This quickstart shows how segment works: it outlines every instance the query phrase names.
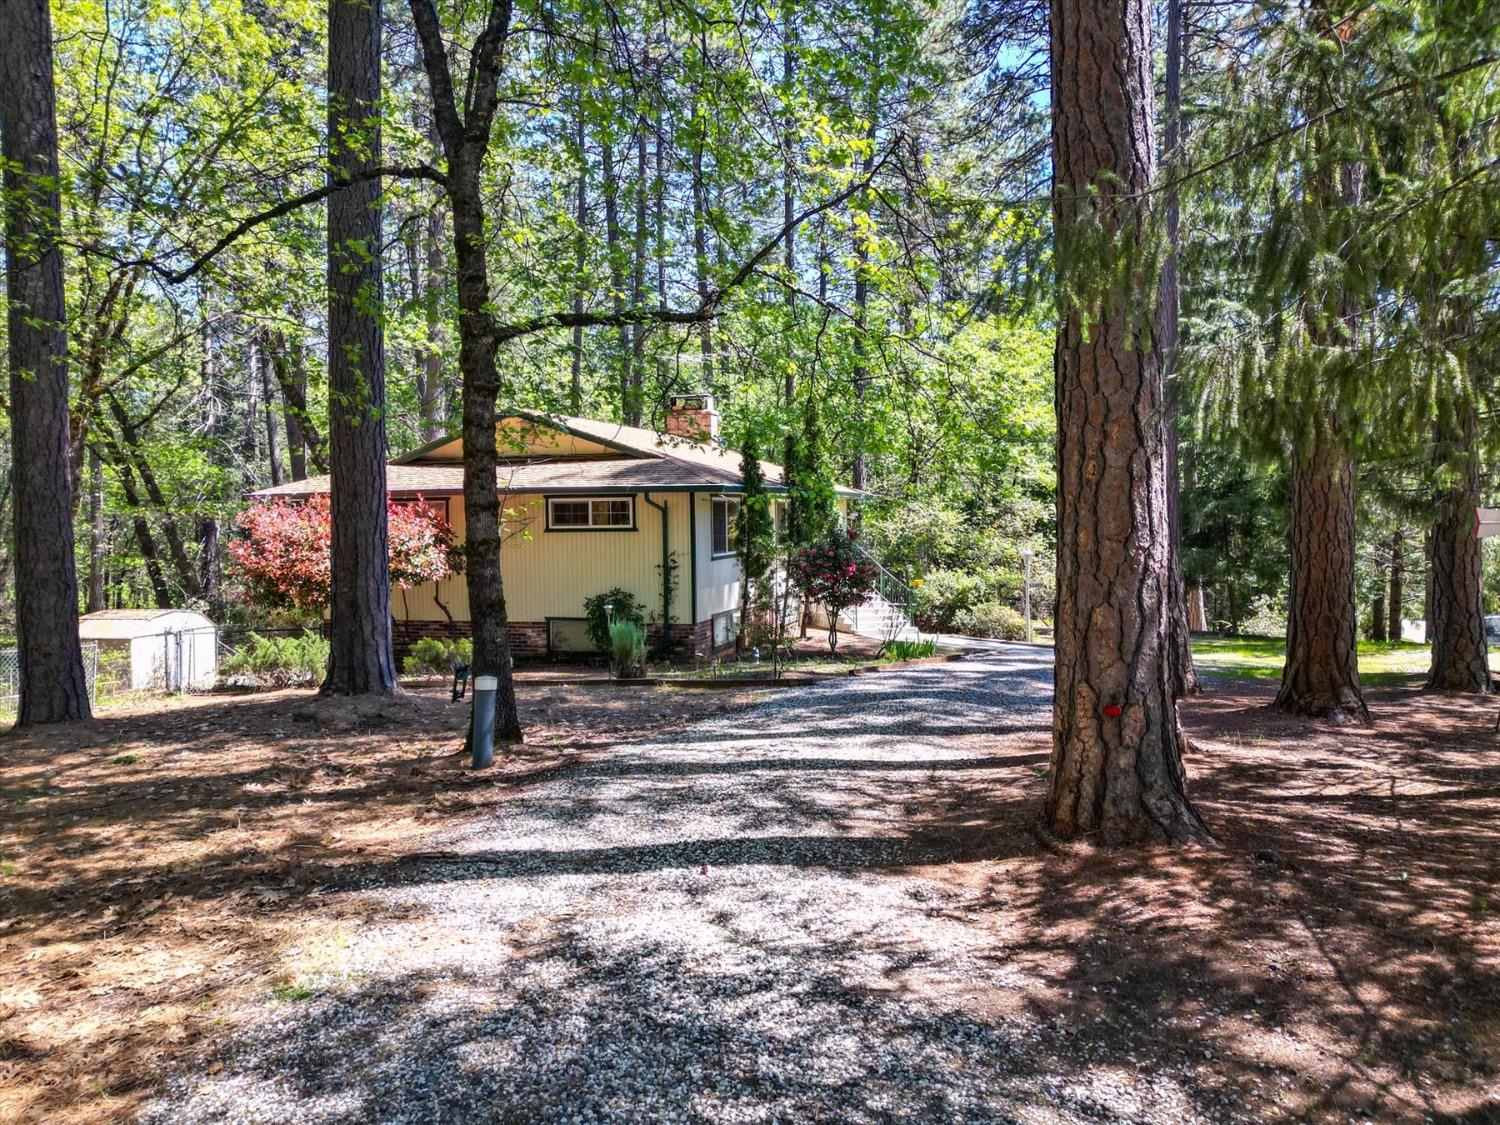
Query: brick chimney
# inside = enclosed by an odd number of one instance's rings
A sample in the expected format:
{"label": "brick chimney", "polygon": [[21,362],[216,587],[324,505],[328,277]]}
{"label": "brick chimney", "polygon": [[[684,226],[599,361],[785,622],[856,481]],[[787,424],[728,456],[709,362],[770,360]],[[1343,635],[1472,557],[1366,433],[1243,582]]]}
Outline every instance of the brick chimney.
{"label": "brick chimney", "polygon": [[665,422],[667,433],[699,442],[710,442],[718,440],[720,417],[714,407],[714,400],[712,394],[685,394],[673,396],[670,400]]}

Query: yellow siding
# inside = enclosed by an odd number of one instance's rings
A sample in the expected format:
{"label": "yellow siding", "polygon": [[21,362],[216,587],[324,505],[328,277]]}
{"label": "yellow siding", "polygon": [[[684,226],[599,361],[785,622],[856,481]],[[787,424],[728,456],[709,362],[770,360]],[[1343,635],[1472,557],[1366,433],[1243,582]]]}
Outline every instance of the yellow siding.
{"label": "yellow siding", "polygon": [[[504,498],[507,537],[502,548],[502,567],[509,618],[518,622],[540,622],[549,617],[582,617],[584,598],[618,586],[631,591],[647,609],[648,617],[661,616],[661,514],[640,495],[635,496],[635,531],[546,531],[544,499],[538,495],[513,495]],[[691,620],[689,582],[691,555],[687,493],[658,493],[651,499],[667,505],[670,546],[676,553],[679,579],[673,605],[673,623],[686,624]],[[398,620],[439,621],[446,620],[434,597],[433,583],[403,591],[392,591],[393,612]],[[465,579],[461,574],[436,585],[436,593],[456,621],[469,620]],[[449,517],[460,540],[465,527],[462,497],[449,500]],[[699,619],[707,616],[700,605]]]}

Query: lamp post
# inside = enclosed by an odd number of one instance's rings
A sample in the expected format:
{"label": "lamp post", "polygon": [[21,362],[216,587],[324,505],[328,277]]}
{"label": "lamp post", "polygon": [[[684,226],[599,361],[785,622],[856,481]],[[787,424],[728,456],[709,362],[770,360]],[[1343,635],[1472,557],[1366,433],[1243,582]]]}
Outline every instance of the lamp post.
{"label": "lamp post", "polygon": [[1025,624],[1025,638],[1027,643],[1031,643],[1033,638],[1032,631],[1031,601],[1030,596],[1031,568],[1034,553],[1031,549],[1027,548],[1021,551],[1024,566],[1023,587],[1023,612]]}

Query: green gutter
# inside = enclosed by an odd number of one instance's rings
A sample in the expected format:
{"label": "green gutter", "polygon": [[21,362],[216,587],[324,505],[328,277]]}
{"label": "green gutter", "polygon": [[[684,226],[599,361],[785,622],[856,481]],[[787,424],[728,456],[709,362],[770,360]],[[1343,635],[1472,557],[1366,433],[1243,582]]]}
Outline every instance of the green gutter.
{"label": "green gutter", "polygon": [[665,502],[659,504],[652,499],[649,491],[643,491],[641,495],[644,502],[661,513],[662,531],[662,554],[663,632],[661,646],[663,652],[669,651],[671,644],[669,629],[671,613],[671,586],[669,524],[669,509]]}

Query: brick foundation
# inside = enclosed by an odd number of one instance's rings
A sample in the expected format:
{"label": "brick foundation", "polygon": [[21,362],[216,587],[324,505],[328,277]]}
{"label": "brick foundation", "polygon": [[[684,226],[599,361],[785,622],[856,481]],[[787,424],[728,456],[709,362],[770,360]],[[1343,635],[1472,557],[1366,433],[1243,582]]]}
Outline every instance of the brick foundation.
{"label": "brick foundation", "polygon": [[[411,621],[395,620],[393,624],[393,645],[398,667],[416,641],[424,637],[461,638],[471,636],[469,621]],[[545,660],[551,658],[548,649],[548,625],[544,622],[512,622],[508,625],[512,654],[519,660]],[[694,625],[678,624],[671,625],[671,638],[680,655],[690,658],[712,656],[712,621],[702,621]],[[661,633],[660,625],[647,624],[647,643],[654,648],[659,644]],[[572,659],[571,653],[556,659]]]}

